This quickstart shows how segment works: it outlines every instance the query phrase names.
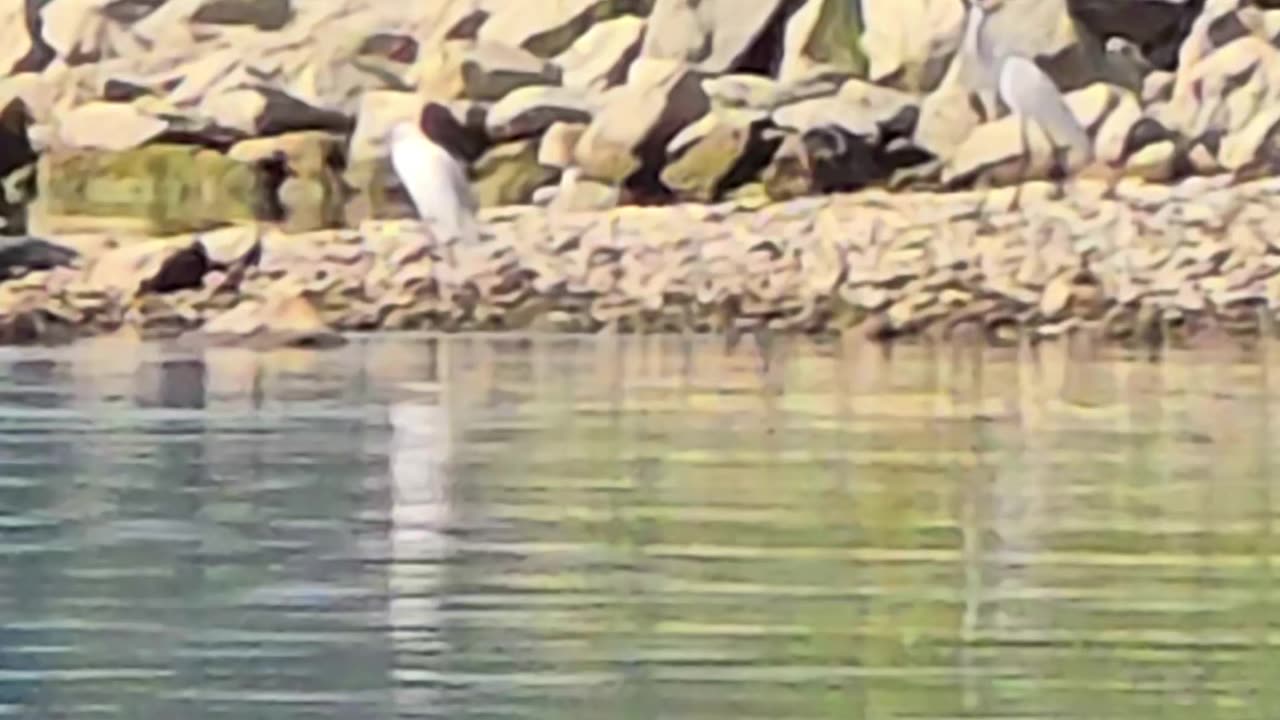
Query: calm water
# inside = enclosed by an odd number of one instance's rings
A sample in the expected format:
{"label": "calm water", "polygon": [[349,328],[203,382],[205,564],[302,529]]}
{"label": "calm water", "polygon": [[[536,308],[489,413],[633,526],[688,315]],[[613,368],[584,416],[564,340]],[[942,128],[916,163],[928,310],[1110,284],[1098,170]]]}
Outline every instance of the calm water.
{"label": "calm water", "polygon": [[27,718],[1089,718],[1280,718],[1280,608],[1277,453],[1272,449],[1280,350],[1171,356],[1161,362],[1089,355],[1065,345],[994,350],[918,346],[894,349],[778,342],[765,357],[750,341],[729,352],[720,341],[667,338],[373,338],[327,353],[186,352],[97,341],[65,349],[0,353],[0,715]]}

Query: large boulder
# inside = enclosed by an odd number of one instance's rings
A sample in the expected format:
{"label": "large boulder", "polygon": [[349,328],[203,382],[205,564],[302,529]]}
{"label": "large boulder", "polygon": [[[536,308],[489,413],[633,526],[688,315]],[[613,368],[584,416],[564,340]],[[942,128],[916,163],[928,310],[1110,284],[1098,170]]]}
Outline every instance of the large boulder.
{"label": "large boulder", "polygon": [[624,16],[597,24],[574,41],[572,45],[554,59],[555,64],[563,70],[562,80],[564,85],[596,91],[605,89],[622,83],[631,64],[639,54],[646,27],[645,20],[632,16]]}
{"label": "large boulder", "polygon": [[775,125],[788,130],[803,132],[820,127],[838,127],[848,134],[859,136],[869,143],[876,144],[887,127],[902,133],[909,133],[915,121],[918,100],[915,96],[855,79],[849,79],[841,84],[839,90],[833,95],[809,98],[782,105],[773,111],[772,118]]}
{"label": "large boulder", "polygon": [[27,6],[31,4],[26,0],[1,0],[0,5],[0,77],[24,69],[38,69],[29,67],[32,63],[30,57],[37,48],[37,38],[33,37],[28,20]]}
{"label": "large boulder", "polygon": [[1242,130],[1259,112],[1280,100],[1280,50],[1258,37],[1250,35],[1238,39],[1214,51],[1189,67],[1180,68],[1171,98],[1158,117],[1166,126],[1180,134],[1191,144],[1206,140],[1211,142]]}
{"label": "large boulder", "polygon": [[781,106],[836,94],[848,78],[846,74],[833,72],[817,72],[786,82],[780,82],[772,78],[749,74],[730,74],[704,79],[703,87],[714,106],[725,108],[743,108],[770,112]]}
{"label": "large boulder", "polygon": [[657,0],[650,16],[641,53],[645,58],[683,61],[709,73],[722,73],[740,69],[769,70],[773,60],[770,42],[761,43],[764,47],[756,47],[771,26],[782,22],[787,3],[783,0],[759,0],[752,2],[737,0]]}
{"label": "large boulder", "polygon": [[853,0],[806,0],[786,23],[778,77],[785,82],[809,75],[817,69],[834,69],[861,77],[867,74],[867,60],[860,43],[862,24],[858,4]]}
{"label": "large boulder", "polygon": [[493,14],[480,26],[478,40],[521,48],[543,58],[551,58],[566,50],[595,24],[608,20],[620,12],[623,4],[613,0],[557,0],[553,2],[507,3],[495,7]]}
{"label": "large boulder", "polygon": [[560,83],[561,71],[556,65],[524,50],[495,43],[478,43],[468,50],[461,63],[461,72],[466,97],[474,100],[485,101],[496,101],[516,89],[530,85],[554,85]]}
{"label": "large boulder", "polygon": [[491,149],[477,161],[474,167],[475,180],[472,184],[477,202],[481,207],[491,207],[526,204],[532,200],[535,190],[555,180],[559,171],[538,164],[538,139],[523,139],[500,144]]}
{"label": "large boulder", "polygon": [[685,63],[669,60],[640,59],[633,65],[627,84],[608,91],[603,98],[603,106],[581,137],[575,150],[575,159],[587,178],[615,184],[623,182],[645,169],[656,175],[664,158],[666,146],[681,129],[706,114],[711,105],[702,86],[703,75]]}
{"label": "large boulder", "polygon": [[955,0],[862,0],[863,21],[866,27],[861,43],[869,62],[869,78],[878,84],[916,92],[932,91],[940,83],[954,54],[959,47],[964,25],[965,5]]}
{"label": "large boulder", "polygon": [[761,139],[761,130],[767,117],[763,112],[744,110],[719,110],[710,113],[681,131],[667,146],[668,162],[660,174],[661,182],[681,199],[697,202],[708,202],[718,198],[723,191],[753,175],[769,160],[769,153]]}
{"label": "large boulder", "polygon": [[579,123],[589,122],[595,111],[595,98],[590,92],[581,89],[553,86],[530,86],[515,90],[493,105],[486,116],[486,129],[489,136],[496,141],[527,137],[541,134],[556,122]]}
{"label": "large boulder", "polygon": [[48,0],[39,9],[39,20],[41,28],[41,39],[63,62],[73,65],[97,62],[105,58],[126,55],[140,50],[135,41],[128,37],[128,27],[110,15],[108,0]]}
{"label": "large boulder", "polygon": [[588,126],[584,123],[575,123],[555,122],[541,135],[538,154],[538,164],[553,168],[564,169],[574,165],[574,148]]}
{"label": "large boulder", "polygon": [[128,103],[92,102],[73,109],[57,118],[55,128],[57,145],[64,149],[121,151],[140,146],[160,135],[168,129],[168,123]]}

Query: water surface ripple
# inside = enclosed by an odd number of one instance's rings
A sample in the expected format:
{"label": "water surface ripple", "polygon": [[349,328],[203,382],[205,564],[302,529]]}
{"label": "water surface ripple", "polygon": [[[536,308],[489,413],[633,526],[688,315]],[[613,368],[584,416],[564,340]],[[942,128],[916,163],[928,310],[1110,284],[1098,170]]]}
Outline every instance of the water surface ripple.
{"label": "water surface ripple", "polygon": [[338,351],[181,350],[97,340],[63,349],[0,351],[0,718],[910,718],[1280,718],[1280,606],[1272,570],[1279,549],[1270,420],[1277,351],[1172,353],[1157,361],[1065,343],[1029,348],[879,347],[794,340],[761,346],[692,338],[405,336],[360,338]]}

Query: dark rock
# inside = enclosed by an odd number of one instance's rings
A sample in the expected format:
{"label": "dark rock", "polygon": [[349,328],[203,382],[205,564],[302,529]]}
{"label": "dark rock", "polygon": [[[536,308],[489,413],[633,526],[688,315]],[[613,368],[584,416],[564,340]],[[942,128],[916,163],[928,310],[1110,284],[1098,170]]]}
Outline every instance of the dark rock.
{"label": "dark rock", "polygon": [[0,237],[0,282],[15,277],[25,270],[46,270],[61,266],[69,266],[79,257],[75,250],[34,237]]}
{"label": "dark rock", "polygon": [[211,0],[200,7],[191,18],[192,22],[203,23],[240,25],[252,25],[263,30],[278,30],[284,27],[293,16],[291,0]]}
{"label": "dark rock", "polygon": [[1069,0],[1068,5],[1072,15],[1097,37],[1123,37],[1137,44],[1146,58],[1161,69],[1172,70],[1176,66],[1178,49],[1204,5],[1204,0]]}

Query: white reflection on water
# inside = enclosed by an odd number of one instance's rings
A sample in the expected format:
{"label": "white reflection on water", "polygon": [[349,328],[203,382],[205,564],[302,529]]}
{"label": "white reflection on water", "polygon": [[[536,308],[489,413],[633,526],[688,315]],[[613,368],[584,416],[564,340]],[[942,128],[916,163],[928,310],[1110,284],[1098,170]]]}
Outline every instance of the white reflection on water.
{"label": "white reflection on water", "polygon": [[389,454],[391,485],[391,562],[389,570],[389,612],[392,641],[397,659],[395,666],[396,705],[401,715],[410,715],[436,705],[438,684],[433,682],[412,659],[438,657],[443,652],[442,628],[443,580],[451,543],[448,531],[454,514],[453,491],[449,468],[452,455],[451,414],[443,383],[405,384],[407,398],[392,403],[388,409],[392,433]]}

